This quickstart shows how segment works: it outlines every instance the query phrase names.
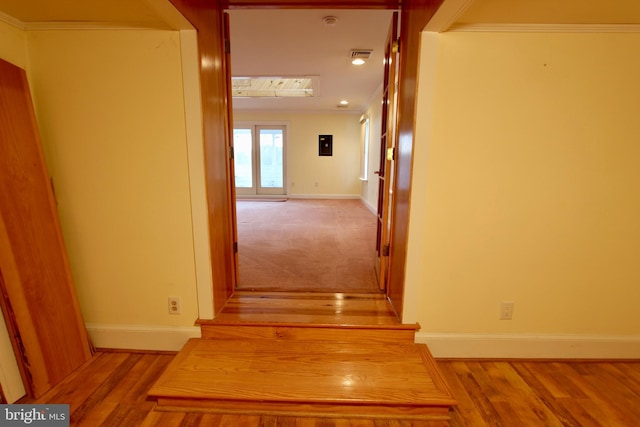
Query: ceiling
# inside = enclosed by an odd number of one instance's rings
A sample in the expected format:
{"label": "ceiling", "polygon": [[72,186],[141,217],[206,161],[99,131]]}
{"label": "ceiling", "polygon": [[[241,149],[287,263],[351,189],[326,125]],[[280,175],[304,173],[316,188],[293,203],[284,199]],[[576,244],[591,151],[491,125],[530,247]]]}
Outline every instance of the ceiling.
{"label": "ceiling", "polygon": [[[296,98],[256,99],[234,98],[234,108],[246,110],[315,111],[337,111],[360,112],[380,88],[383,75],[382,61],[385,42],[392,12],[387,10],[370,10],[234,9],[230,12],[232,74],[244,77],[262,76],[295,77],[312,76],[318,83],[313,97]],[[640,24],[640,0],[446,0],[427,28],[433,32],[488,24],[572,24],[576,25],[601,24]],[[0,0],[0,19],[27,30],[54,28],[133,28],[178,29],[188,28],[189,24],[166,0]],[[348,55],[351,49],[373,49],[370,61],[359,67],[351,65]],[[324,16],[334,16],[338,19],[335,26],[323,25]],[[348,108],[338,108],[338,102],[344,99],[349,101]]]}
{"label": "ceiling", "polygon": [[[384,45],[393,12],[385,10],[259,10],[230,10],[231,50],[231,68],[233,76],[269,76],[294,77],[317,76],[317,87],[312,98],[236,98],[233,102],[234,108],[245,109],[292,110],[346,110],[337,106],[342,99],[350,102],[347,110],[360,112],[369,102],[381,86],[383,74]],[[365,64],[358,66],[352,65],[349,55],[351,49],[373,49],[371,56]],[[323,17],[333,16],[338,19],[334,27],[323,24]]]}

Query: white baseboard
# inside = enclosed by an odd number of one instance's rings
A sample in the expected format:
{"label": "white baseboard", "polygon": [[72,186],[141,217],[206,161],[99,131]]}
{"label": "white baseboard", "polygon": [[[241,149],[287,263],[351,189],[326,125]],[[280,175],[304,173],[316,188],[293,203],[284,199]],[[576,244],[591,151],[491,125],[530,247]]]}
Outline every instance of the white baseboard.
{"label": "white baseboard", "polygon": [[361,197],[360,198],[362,202],[373,214],[377,215],[377,206],[375,206],[368,202],[365,198]]}
{"label": "white baseboard", "polygon": [[352,194],[288,194],[286,197],[293,199],[360,199],[361,197],[360,195]]}
{"label": "white baseboard", "polygon": [[640,336],[624,336],[620,337],[569,335],[490,334],[456,334],[416,332],[415,343],[427,344],[434,357],[439,358],[489,358],[493,359],[506,358],[560,359],[640,359]]}
{"label": "white baseboard", "polygon": [[197,338],[201,337],[201,332],[198,326],[184,327],[155,326],[141,325],[123,325],[101,324],[86,324],[87,330],[94,346],[98,348],[165,351],[179,351],[190,338]]}
{"label": "white baseboard", "polygon": [[[456,334],[416,332],[415,343],[427,344],[434,358],[484,358],[491,359],[512,358],[535,359],[640,359],[640,336],[609,337],[572,335],[487,334]],[[86,324],[87,329],[95,347],[101,348],[162,351],[179,351],[189,338],[200,338],[200,327],[177,327],[133,325]]]}

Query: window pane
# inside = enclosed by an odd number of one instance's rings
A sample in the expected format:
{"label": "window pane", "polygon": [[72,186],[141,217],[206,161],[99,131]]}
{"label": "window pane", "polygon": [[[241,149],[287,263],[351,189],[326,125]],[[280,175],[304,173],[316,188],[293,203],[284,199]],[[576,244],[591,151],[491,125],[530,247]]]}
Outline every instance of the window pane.
{"label": "window pane", "polygon": [[252,129],[234,129],[233,133],[234,143],[234,155],[235,177],[235,183],[236,187],[247,188],[253,187],[252,146]]}
{"label": "window pane", "polygon": [[283,131],[280,129],[260,129],[260,186],[264,188],[283,188]]}

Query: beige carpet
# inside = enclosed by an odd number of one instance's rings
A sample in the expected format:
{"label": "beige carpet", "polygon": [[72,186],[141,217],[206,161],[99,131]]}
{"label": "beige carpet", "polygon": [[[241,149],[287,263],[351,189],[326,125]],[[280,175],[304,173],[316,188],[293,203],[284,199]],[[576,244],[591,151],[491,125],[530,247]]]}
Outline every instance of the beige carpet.
{"label": "beige carpet", "polygon": [[378,292],[378,287],[374,269],[375,251],[376,216],[359,200],[315,200],[290,199],[286,201],[237,201],[238,245],[239,269],[238,290],[248,290],[342,292]]}

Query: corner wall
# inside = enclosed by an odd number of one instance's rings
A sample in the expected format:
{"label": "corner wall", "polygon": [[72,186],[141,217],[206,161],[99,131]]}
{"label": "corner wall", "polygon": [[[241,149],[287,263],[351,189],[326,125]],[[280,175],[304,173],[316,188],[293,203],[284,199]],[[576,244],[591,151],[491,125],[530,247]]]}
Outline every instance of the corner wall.
{"label": "corner wall", "polygon": [[[412,254],[411,277],[406,277],[416,304],[408,310],[424,328],[417,338],[429,344],[436,357],[640,357],[640,319],[637,315],[637,302],[640,298],[640,265],[637,254],[640,243],[640,192],[636,189],[640,178],[639,112],[640,34],[583,34],[445,33],[437,35],[423,34],[417,122],[432,122],[432,127],[418,127],[411,206],[423,204],[424,210],[411,213],[411,228],[421,220],[420,234],[412,234],[409,242],[420,249]],[[501,301],[515,301],[513,321],[498,320]],[[435,71],[426,65],[426,61],[435,62]]]}

